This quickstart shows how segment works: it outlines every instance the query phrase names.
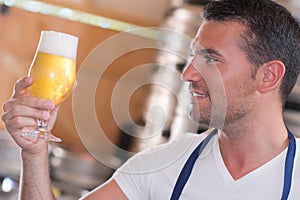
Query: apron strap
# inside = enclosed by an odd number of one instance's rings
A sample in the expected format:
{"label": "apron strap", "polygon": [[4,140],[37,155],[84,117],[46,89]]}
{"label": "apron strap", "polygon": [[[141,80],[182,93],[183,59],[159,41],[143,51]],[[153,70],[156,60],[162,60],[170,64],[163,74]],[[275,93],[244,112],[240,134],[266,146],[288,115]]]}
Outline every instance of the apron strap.
{"label": "apron strap", "polygon": [[190,176],[194,165],[197,159],[203,150],[207,145],[211,139],[218,131],[219,130],[215,129],[197,146],[197,147],[192,153],[186,162],[183,168],[180,173],[175,186],[170,200],[178,200],[181,195],[182,192],[184,187],[186,184]]}
{"label": "apron strap", "polygon": [[286,159],[285,161],[284,186],[282,194],[281,200],[287,200],[289,195],[292,181],[292,177],[294,162],[295,155],[296,149],[296,145],[295,138],[289,130],[288,131],[288,136],[290,140],[289,142]]}

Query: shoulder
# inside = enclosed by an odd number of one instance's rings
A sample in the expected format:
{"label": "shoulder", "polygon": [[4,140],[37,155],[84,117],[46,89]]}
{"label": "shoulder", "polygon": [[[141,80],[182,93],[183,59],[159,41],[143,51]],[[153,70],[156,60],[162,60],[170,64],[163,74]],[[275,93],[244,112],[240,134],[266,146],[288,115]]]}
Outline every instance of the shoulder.
{"label": "shoulder", "polygon": [[171,141],[164,144],[154,146],[136,154],[129,159],[118,171],[134,173],[135,172],[142,173],[156,171],[156,170],[168,167],[176,162],[181,159],[185,159],[195,148],[211,131],[211,129],[201,134],[189,133],[184,133],[175,138]]}

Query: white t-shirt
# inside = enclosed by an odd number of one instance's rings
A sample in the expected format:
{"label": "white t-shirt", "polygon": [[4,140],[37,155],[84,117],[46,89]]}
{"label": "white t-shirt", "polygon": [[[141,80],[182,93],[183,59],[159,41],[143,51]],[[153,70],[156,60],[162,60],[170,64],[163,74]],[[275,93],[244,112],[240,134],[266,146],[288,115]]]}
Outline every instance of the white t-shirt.
{"label": "white t-shirt", "polygon": [[[190,177],[184,188],[180,198],[182,200],[280,200],[283,188],[284,166],[287,149],[282,152],[272,160],[241,178],[237,180],[233,179],[225,166],[219,149],[218,136],[214,135],[197,160],[195,164]],[[113,178],[122,190],[130,200],[141,200],[145,199],[158,200],[169,200],[178,177],[187,159],[200,142],[207,136],[208,132],[199,135],[195,134],[187,133],[182,137],[175,140],[167,144],[161,145],[137,154],[131,158],[120,168],[114,173]],[[289,198],[289,200],[300,200],[300,173],[299,144],[300,140],[296,138],[296,151],[292,183]]]}

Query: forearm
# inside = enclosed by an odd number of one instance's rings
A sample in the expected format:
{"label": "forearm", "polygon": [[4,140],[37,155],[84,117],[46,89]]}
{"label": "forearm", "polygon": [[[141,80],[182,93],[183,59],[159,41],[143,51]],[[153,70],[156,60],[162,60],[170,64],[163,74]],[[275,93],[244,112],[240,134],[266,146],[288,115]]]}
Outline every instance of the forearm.
{"label": "forearm", "polygon": [[44,151],[39,153],[40,154],[34,156],[23,151],[21,152],[22,162],[22,170],[20,184],[21,182],[20,189],[20,200],[31,200],[35,199],[44,200],[51,200],[55,199],[52,192],[49,173],[48,158],[48,151],[46,148]]}

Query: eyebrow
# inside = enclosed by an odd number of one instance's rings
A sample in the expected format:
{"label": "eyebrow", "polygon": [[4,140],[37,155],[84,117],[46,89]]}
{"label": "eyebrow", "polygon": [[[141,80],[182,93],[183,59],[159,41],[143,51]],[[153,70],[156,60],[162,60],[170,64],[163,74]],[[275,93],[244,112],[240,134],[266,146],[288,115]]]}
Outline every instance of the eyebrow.
{"label": "eyebrow", "polygon": [[195,53],[203,55],[209,54],[210,55],[216,55],[216,56],[221,58],[223,57],[217,50],[210,48],[206,48],[204,49],[200,49],[195,51]]}
{"label": "eyebrow", "polygon": [[190,48],[193,52],[201,55],[205,55],[207,54],[212,55],[216,55],[218,57],[223,58],[222,54],[220,53],[216,50],[212,48],[206,48],[198,49],[195,47],[200,46],[198,44],[193,41]]}

